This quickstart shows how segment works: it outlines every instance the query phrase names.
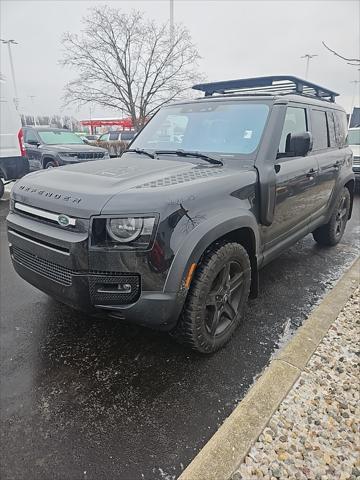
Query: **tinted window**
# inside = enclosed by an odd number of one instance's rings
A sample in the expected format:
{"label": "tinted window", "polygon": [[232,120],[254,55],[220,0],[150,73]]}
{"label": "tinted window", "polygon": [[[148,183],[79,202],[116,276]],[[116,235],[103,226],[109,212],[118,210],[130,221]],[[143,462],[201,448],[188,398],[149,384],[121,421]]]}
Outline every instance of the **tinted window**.
{"label": "tinted window", "polygon": [[351,145],[360,145],[360,129],[355,129],[357,130],[349,130],[348,133],[348,144]]}
{"label": "tinted window", "polygon": [[134,132],[122,132],[121,135],[121,140],[128,141],[132,139],[133,139],[134,135],[135,135]]}
{"label": "tinted window", "polygon": [[107,133],[102,135],[101,135],[99,139],[101,141],[108,141],[109,139],[109,133]]}
{"label": "tinted window", "polygon": [[333,113],[328,111],[326,115],[327,115],[327,117],[329,136],[330,146],[332,147],[337,145],[336,135],[335,130],[334,118]]}
{"label": "tinted window", "polygon": [[29,143],[31,141],[38,142],[39,140],[37,136],[35,131],[31,130],[26,130],[25,136],[24,137],[24,141],[25,143]]}
{"label": "tinted window", "polygon": [[119,139],[119,132],[113,131],[115,132],[110,132],[109,136],[109,140],[115,141]]}
{"label": "tinted window", "polygon": [[347,142],[346,143],[347,131],[347,118],[345,112],[338,111],[334,111],[334,114],[335,126],[337,142],[338,146],[344,146]]}
{"label": "tinted window", "polygon": [[313,140],[313,151],[324,149],[329,146],[328,135],[327,123],[326,114],[324,111],[316,110],[312,110],[311,115],[311,120]]}
{"label": "tinted window", "polygon": [[307,131],[306,111],[302,108],[292,107],[288,107],[285,118],[283,129],[279,146],[279,152],[282,153],[289,152],[289,146],[290,138],[291,134],[297,133],[301,133]]}
{"label": "tinted window", "polygon": [[235,155],[252,153],[258,146],[268,116],[269,108],[266,104],[233,101],[219,102],[211,102],[201,101],[201,102],[162,108],[147,124],[134,141],[133,148],[140,148],[158,150],[172,150],[183,149],[189,151],[194,151],[224,154],[227,158],[236,157]]}

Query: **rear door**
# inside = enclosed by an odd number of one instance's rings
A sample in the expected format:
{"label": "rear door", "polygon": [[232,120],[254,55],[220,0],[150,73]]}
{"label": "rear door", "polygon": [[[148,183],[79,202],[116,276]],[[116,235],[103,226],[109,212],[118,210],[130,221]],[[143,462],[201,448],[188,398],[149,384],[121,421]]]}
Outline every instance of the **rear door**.
{"label": "rear door", "polygon": [[314,156],[290,156],[289,149],[290,134],[305,132],[309,130],[308,121],[309,113],[306,106],[298,104],[289,104],[287,109],[275,167],[276,177],[276,195],[274,217],[272,224],[264,230],[266,249],[269,248],[307,226],[310,216],[315,212],[314,198],[316,194],[318,165]]}
{"label": "rear door", "polygon": [[336,137],[334,112],[329,109],[318,107],[312,107],[310,111],[310,128],[313,138],[313,148],[309,155],[316,160],[318,166],[317,185],[316,195],[314,197],[314,203],[316,210],[313,215],[313,219],[322,214],[326,210],[337,180],[342,165],[344,161],[344,154],[338,147]]}

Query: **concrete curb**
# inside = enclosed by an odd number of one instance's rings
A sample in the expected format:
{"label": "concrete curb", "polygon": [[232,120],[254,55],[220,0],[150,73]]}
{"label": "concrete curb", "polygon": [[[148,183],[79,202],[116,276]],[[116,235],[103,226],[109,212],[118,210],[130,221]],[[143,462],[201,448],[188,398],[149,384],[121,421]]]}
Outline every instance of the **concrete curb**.
{"label": "concrete curb", "polygon": [[329,293],[298,330],[289,343],[284,346],[249,391],[240,403],[180,476],[178,480],[228,480],[243,461],[253,443],[255,442],[280,404],[301,374],[309,360],[359,282],[360,273],[360,259],[357,259]]}

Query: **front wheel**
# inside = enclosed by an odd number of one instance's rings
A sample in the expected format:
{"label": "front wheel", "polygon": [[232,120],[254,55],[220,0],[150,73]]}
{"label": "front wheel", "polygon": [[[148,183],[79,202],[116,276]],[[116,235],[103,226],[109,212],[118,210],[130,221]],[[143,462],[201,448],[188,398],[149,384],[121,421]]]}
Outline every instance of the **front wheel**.
{"label": "front wheel", "polygon": [[46,169],[54,168],[58,166],[56,162],[51,160],[47,161],[44,167]]}
{"label": "front wheel", "polygon": [[0,178],[0,200],[3,197],[5,189],[4,184],[1,177]]}
{"label": "front wheel", "polygon": [[335,207],[328,223],[316,229],[313,233],[314,238],[317,243],[323,246],[334,246],[339,243],[344,233],[349,214],[351,202],[350,192],[345,186],[340,193],[335,203]]}
{"label": "front wheel", "polygon": [[223,243],[209,250],[198,267],[191,285],[185,305],[176,329],[172,332],[173,336],[193,349],[201,353],[212,353],[219,349],[227,343],[233,335],[241,320],[243,309],[248,299],[250,289],[251,277],[250,259],[244,247],[237,243]]}

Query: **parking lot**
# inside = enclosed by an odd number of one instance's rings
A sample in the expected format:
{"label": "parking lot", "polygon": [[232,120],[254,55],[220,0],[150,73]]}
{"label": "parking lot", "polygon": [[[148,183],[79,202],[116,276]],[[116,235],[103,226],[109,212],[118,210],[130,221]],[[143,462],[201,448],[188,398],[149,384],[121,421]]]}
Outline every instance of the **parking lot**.
{"label": "parking lot", "polygon": [[1,241],[1,445],[2,452],[1,479],[113,479],[175,479],[239,402],[274,353],[299,326],[313,307],[358,255],[360,200],[357,195],[352,219],[340,244],[334,248],[320,249],[309,235],[262,270],[260,276],[260,297],[249,302],[246,322],[239,328],[233,341],[224,349],[212,356],[200,356],[177,345],[166,335],[112,320],[93,319],[59,304],[21,280],[12,269],[8,253],[5,224],[8,202],[0,201]]}

